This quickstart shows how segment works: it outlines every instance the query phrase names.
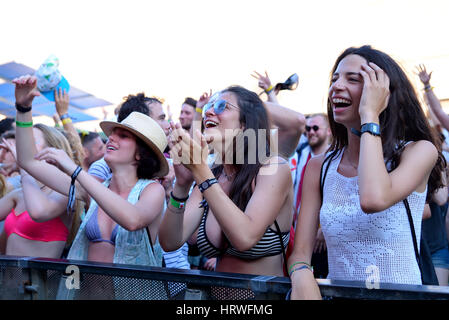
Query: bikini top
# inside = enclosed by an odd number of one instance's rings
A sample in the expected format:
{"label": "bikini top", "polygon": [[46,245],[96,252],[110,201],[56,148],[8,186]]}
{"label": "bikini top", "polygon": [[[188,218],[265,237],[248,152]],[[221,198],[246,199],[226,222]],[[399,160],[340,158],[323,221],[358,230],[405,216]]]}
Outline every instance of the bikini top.
{"label": "bikini top", "polygon": [[98,205],[95,209],[95,210],[87,222],[85,226],[85,232],[87,239],[91,242],[107,242],[115,246],[115,241],[117,236],[118,228],[118,224],[116,224],[116,225],[112,231],[110,240],[101,238],[101,234],[100,229],[98,223]]}
{"label": "bikini top", "polygon": [[67,241],[69,233],[68,229],[59,217],[43,222],[37,222],[31,219],[29,212],[25,211],[18,215],[15,214],[15,210],[13,208],[12,210],[5,220],[4,227],[7,237],[14,233],[24,238],[31,240],[47,242],[54,241]]}
{"label": "bikini top", "polygon": [[[285,232],[280,232],[278,224],[276,220],[274,222],[278,231],[273,230],[269,227],[256,245],[250,249],[245,251],[239,251],[232,247],[229,241],[226,238],[227,247],[223,249],[216,248],[208,239],[205,227],[207,216],[209,209],[207,202],[203,199],[201,206],[204,206],[204,213],[199,227],[197,239],[197,245],[203,255],[204,255],[208,258],[211,258],[226,254],[239,258],[247,260],[255,260],[264,257],[277,255],[283,253],[283,248],[287,248],[289,240],[290,230]],[[283,247],[281,245],[280,237],[282,237]]]}

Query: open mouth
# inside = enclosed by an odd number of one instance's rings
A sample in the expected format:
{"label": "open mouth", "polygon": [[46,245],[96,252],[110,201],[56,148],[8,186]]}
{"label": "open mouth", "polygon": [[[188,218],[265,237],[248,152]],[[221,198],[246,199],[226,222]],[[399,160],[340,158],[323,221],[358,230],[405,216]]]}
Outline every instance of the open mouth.
{"label": "open mouth", "polygon": [[218,126],[218,123],[215,122],[211,120],[207,120],[204,125],[205,125],[205,128],[209,128]]}
{"label": "open mouth", "polygon": [[109,144],[106,148],[107,151],[114,151],[118,149],[110,145]]}
{"label": "open mouth", "polygon": [[345,108],[351,105],[352,102],[350,100],[342,98],[333,98],[332,101],[333,104],[336,109],[341,108]]}

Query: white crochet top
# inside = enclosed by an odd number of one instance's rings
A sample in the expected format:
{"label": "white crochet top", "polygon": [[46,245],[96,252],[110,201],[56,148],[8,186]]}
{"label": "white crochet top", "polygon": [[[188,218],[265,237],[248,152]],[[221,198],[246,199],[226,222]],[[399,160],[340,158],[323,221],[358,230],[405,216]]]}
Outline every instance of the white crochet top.
{"label": "white crochet top", "polygon": [[[375,275],[379,283],[421,284],[421,278],[419,268],[416,260],[412,238],[406,210],[402,201],[383,211],[377,213],[367,214],[362,211],[360,204],[357,177],[346,177],[337,172],[343,152],[341,152],[331,163],[325,179],[323,194],[323,204],[320,211],[320,222],[328,250],[328,258],[329,270],[328,279],[338,280],[361,281],[365,282]],[[421,236],[421,223],[427,189],[424,193],[413,192],[408,198],[419,246],[419,240]]]}

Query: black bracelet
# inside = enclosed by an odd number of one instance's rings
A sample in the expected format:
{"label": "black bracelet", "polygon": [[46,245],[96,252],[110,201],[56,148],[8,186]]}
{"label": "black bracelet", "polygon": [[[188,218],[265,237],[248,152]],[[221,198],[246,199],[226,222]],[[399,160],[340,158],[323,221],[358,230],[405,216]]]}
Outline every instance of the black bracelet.
{"label": "black bracelet", "polygon": [[16,110],[22,113],[30,112],[32,109],[32,108],[30,105],[29,107],[23,106],[19,104],[16,102],[15,104]]}
{"label": "black bracelet", "polygon": [[216,178],[211,178],[213,179],[208,179],[203,182],[197,186],[202,193],[214,184],[219,182],[218,181]]}
{"label": "black bracelet", "polygon": [[187,197],[183,198],[178,198],[174,196],[172,191],[171,190],[170,195],[175,201],[179,202],[183,203],[181,202],[186,202],[188,200],[189,196],[189,194]]}

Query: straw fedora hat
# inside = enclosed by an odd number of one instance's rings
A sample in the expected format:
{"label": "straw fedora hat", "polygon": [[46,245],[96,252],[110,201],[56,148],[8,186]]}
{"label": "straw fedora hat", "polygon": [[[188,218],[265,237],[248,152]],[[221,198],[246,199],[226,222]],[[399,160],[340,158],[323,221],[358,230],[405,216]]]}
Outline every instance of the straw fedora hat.
{"label": "straw fedora hat", "polygon": [[100,126],[104,133],[108,136],[111,134],[114,128],[122,128],[129,131],[141,139],[146,144],[150,147],[157,156],[160,164],[160,170],[154,174],[158,177],[162,177],[168,174],[169,170],[168,163],[163,153],[168,144],[166,136],[162,128],[151,117],[139,112],[133,112],[120,122],[110,121],[101,121]]}

